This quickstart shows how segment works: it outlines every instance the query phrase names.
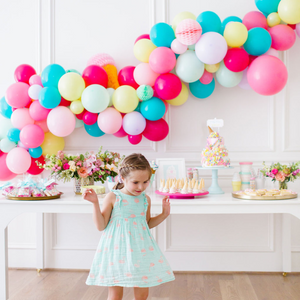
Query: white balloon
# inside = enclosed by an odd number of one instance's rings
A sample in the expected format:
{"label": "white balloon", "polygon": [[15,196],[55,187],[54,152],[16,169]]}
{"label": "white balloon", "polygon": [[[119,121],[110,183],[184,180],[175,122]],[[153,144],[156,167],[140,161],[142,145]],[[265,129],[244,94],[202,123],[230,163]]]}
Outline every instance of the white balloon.
{"label": "white balloon", "polygon": [[178,39],[174,39],[172,43],[171,44],[171,48],[174,53],[179,54],[183,54],[188,48],[188,46],[187,45],[183,45]]}
{"label": "white balloon", "polygon": [[42,86],[35,84],[31,86],[30,86],[28,90],[28,94],[30,98],[34,100],[38,100],[38,97],[40,92],[43,88]]}

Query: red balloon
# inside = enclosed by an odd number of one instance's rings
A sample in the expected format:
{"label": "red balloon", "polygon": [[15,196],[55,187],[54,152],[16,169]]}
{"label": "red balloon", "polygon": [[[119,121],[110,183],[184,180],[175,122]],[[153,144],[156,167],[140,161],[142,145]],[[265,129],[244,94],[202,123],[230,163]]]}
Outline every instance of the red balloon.
{"label": "red balloon", "polygon": [[87,125],[92,125],[96,123],[98,118],[98,114],[96,113],[92,113],[88,111],[86,111],[83,116],[82,121]]}
{"label": "red balloon", "polygon": [[66,107],[71,105],[71,102],[73,101],[69,101],[65,99],[62,97],[61,96],[61,101],[59,105],[60,106],[66,106]]}
{"label": "red balloon", "polygon": [[258,56],[249,55],[249,67],[251,64]]}
{"label": "red balloon", "polygon": [[135,69],[135,67],[133,66],[128,66],[123,68],[119,71],[118,78],[118,79],[120,86],[124,85],[128,85],[134,88],[135,89],[137,89],[139,86],[134,79],[133,73]]}
{"label": "red balloon", "polygon": [[124,137],[128,135],[124,130],[122,126],[121,127],[116,133],[113,134],[113,135],[120,138]]}
{"label": "red balloon", "polygon": [[169,127],[167,123],[164,119],[160,119],[156,121],[150,121],[146,119],[146,127],[142,134],[149,140],[154,141],[160,141],[164,139],[168,135],[169,131]]}
{"label": "red balloon", "polygon": [[101,67],[97,65],[88,65],[84,70],[82,74],[82,78],[84,79],[86,86],[86,87],[93,84],[97,84],[101,85],[106,88],[107,88],[108,82],[108,76],[105,70]]}
{"label": "red balloon", "polygon": [[82,120],[84,115],[87,111],[85,108],[84,111],[82,113],[78,114],[75,115],[77,119]]}
{"label": "red balloon", "polygon": [[158,76],[155,82],[155,90],[159,97],[160,98],[164,100],[170,100],[176,98],[180,93],[182,88],[182,84],[178,76],[175,75],[171,73],[165,73],[167,74],[162,74]]}
{"label": "red balloon", "polygon": [[134,45],[138,40],[143,39],[149,39],[150,41],[150,35],[148,34],[145,34],[141,35],[136,39]]}
{"label": "red balloon", "polygon": [[37,166],[36,161],[37,161],[42,164],[45,164],[45,160],[43,154],[41,157],[37,158],[32,158],[31,156],[31,165],[29,169],[28,168],[27,173],[31,174],[32,175],[37,175],[43,172],[44,170],[45,169],[41,169]]}
{"label": "red balloon", "polygon": [[142,139],[142,134],[138,134],[140,135],[128,135],[128,140],[131,144],[136,145],[140,143]]}
{"label": "red balloon", "polygon": [[36,74],[36,73],[35,69],[31,66],[26,64],[22,64],[17,67],[14,73],[14,77],[17,83],[18,82],[23,82],[29,84],[29,80],[31,76]]}
{"label": "red balloon", "polygon": [[287,24],[287,26],[291,27],[294,31],[296,28],[296,24]]}
{"label": "red balloon", "polygon": [[7,153],[3,153],[3,151],[0,155],[0,181],[8,181],[16,177],[17,175],[9,170],[7,166],[6,161]]}
{"label": "red balloon", "polygon": [[225,65],[230,71],[235,72],[240,72],[246,69],[249,63],[249,55],[244,49],[238,48],[232,48],[228,50],[226,55],[224,59],[224,63]]}

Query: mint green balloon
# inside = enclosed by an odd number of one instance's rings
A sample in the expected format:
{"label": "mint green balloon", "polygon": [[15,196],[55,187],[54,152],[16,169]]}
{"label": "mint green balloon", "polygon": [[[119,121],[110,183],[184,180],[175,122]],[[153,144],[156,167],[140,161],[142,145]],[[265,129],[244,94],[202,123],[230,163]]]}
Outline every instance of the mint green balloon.
{"label": "mint green balloon", "polygon": [[107,90],[102,86],[97,84],[93,84],[85,88],[82,94],[81,99],[82,104],[85,109],[90,112],[95,113],[99,113],[105,110],[108,106],[110,102],[110,96]]}
{"label": "mint green balloon", "polygon": [[6,137],[7,138],[2,139],[0,143],[0,148],[2,152],[7,153],[11,150],[16,147],[16,143],[11,141]]}
{"label": "mint green balloon", "polygon": [[7,136],[7,132],[8,134],[9,129],[13,128],[13,126],[11,122],[11,119],[6,118],[0,114],[0,140],[6,138]]}
{"label": "mint green balloon", "polygon": [[226,67],[223,61],[221,63],[220,61],[220,66],[216,73],[216,78],[217,80],[222,86],[227,87],[234,87],[238,85],[241,81],[243,76],[243,71],[241,72],[233,72],[226,68]]}
{"label": "mint green balloon", "polygon": [[76,123],[75,124],[75,128],[79,128],[84,126],[84,122],[83,121],[76,118],[75,119]]}

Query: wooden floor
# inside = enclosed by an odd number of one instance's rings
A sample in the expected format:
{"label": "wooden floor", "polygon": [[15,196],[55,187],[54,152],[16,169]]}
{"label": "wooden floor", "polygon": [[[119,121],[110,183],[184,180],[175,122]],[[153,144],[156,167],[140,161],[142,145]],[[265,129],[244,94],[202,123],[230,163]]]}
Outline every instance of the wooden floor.
{"label": "wooden floor", "polygon": [[[159,286],[150,288],[149,300],[257,300],[300,300],[300,273],[289,274],[284,278],[281,273],[217,273],[175,272],[176,280],[172,282],[163,284]],[[86,286],[85,282],[88,272],[80,271],[42,270],[40,274],[33,270],[9,270],[9,286],[10,300],[94,300],[98,299],[103,300],[107,300],[107,287]],[[133,300],[133,288],[125,288],[123,300]]]}

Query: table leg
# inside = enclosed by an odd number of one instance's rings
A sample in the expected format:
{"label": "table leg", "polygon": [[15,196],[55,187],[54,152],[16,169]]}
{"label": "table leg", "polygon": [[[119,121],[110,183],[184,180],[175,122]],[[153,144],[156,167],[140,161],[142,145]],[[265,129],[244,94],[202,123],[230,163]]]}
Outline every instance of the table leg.
{"label": "table leg", "polygon": [[44,213],[37,213],[36,226],[36,232],[37,236],[36,240],[37,262],[37,272],[39,273],[44,267]]}
{"label": "table leg", "polygon": [[224,192],[220,187],[218,184],[218,169],[212,169],[212,183],[210,187],[208,189],[209,193],[212,194],[224,194]]}
{"label": "table leg", "polygon": [[282,262],[283,276],[287,276],[286,275],[287,272],[291,272],[291,216],[288,214],[282,214]]}

